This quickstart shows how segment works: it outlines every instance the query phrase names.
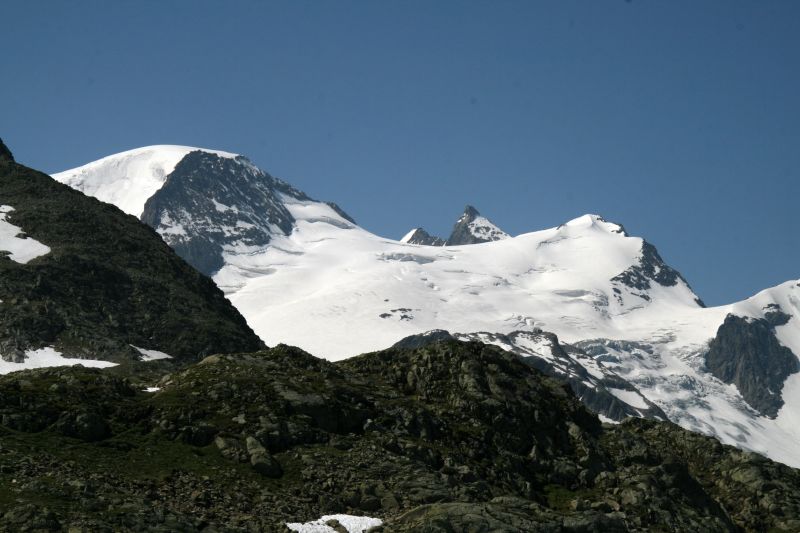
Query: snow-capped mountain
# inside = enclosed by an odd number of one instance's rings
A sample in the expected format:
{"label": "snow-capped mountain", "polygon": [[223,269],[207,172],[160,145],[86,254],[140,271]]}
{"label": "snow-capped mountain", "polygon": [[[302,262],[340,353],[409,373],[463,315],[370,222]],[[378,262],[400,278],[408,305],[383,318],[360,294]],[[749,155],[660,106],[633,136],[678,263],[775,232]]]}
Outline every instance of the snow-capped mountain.
{"label": "snow-capped mountain", "polygon": [[187,362],[212,353],[256,350],[264,345],[215,285],[178,257],[150,228],[112,206],[89,197],[54,181],[51,177],[17,163],[0,140],[0,374],[31,368],[80,364],[99,367],[164,358]]}
{"label": "snow-capped mountain", "polygon": [[451,246],[489,242],[509,238],[509,235],[498,227],[487,218],[483,216],[472,206],[468,205],[462,215],[458,220],[445,244]]}
{"label": "snow-capped mountain", "polygon": [[449,246],[484,243],[511,237],[488,219],[480,214],[473,206],[467,205],[463,213],[456,222],[450,236],[446,239],[431,235],[422,228],[415,228],[408,232],[400,241],[401,243],[435,246]]}
{"label": "snow-capped mountain", "polygon": [[[225,265],[225,256],[256,252],[266,246],[274,235],[286,236],[292,232],[296,220],[284,202],[315,202],[302,192],[257,168],[245,157],[227,152],[180,146],[165,145],[141,148],[110,156],[84,166],[52,175],[55,179],[87,194],[116,205],[154,228],[179,255],[205,274],[212,275]],[[344,219],[343,225],[353,225],[352,219],[332,204],[322,204],[324,211],[332,210],[336,219]]]}
{"label": "snow-capped mountain", "polygon": [[[360,227],[335,206],[316,201],[256,168],[245,159],[185,147],[186,155],[164,174],[163,186],[151,195],[142,209],[146,220],[188,260],[210,274],[265,342],[297,345],[318,356],[336,359],[385,348],[407,337],[438,329],[464,339],[479,339],[515,351],[552,374],[562,374],[586,403],[613,420],[629,414],[657,417],[663,415],[681,425],[796,466],[800,465],[800,384],[800,283],[789,282],[732,305],[706,308],[682,276],[664,262],[653,245],[597,215],[586,214],[551,229],[511,237],[469,207],[444,247],[412,243],[413,232],[401,242],[377,236]],[[107,163],[122,154],[105,158],[110,172],[102,176],[103,183],[136,188],[137,176],[116,177],[112,172],[119,165]],[[82,190],[93,190],[74,176],[91,175],[77,169],[56,176]],[[212,262],[191,252],[193,240],[199,253],[211,250]],[[151,183],[153,174],[145,163],[140,166],[148,169],[141,181]],[[107,197],[123,197],[121,193],[106,189]]]}
{"label": "snow-capped mountain", "polygon": [[171,145],[158,145],[131,150],[106,157],[78,168],[54,174],[53,178],[102,201],[113,204],[129,214],[140,218],[146,201],[164,186],[167,175],[171,174],[178,163],[190,152],[200,150],[230,159],[239,157],[235,154],[226,152]]}
{"label": "snow-capped mountain", "polygon": [[401,238],[399,242],[410,244],[426,245],[433,246],[442,246],[445,244],[445,240],[439,237],[431,235],[422,228],[414,228]]}

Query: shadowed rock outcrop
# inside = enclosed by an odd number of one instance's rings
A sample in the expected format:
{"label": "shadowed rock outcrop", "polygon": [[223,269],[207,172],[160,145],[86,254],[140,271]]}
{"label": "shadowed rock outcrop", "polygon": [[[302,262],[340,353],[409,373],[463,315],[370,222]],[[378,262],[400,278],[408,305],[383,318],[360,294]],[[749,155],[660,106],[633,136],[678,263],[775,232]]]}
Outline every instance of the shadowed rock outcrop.
{"label": "shadowed rock outcrop", "polygon": [[711,342],[705,357],[706,365],[710,372],[725,383],[734,384],[750,406],[766,416],[775,417],[784,403],[781,392],[786,378],[800,369],[800,363],[794,353],[779,342],[775,335],[775,327],[786,323],[790,317],[779,311],[769,313],[762,319],[755,319],[729,314]]}

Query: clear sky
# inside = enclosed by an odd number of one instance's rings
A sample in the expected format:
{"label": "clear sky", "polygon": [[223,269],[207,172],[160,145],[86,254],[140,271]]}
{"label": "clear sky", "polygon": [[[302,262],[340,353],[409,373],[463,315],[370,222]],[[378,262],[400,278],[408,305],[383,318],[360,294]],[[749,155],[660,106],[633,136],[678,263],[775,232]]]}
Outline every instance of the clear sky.
{"label": "clear sky", "polygon": [[397,239],[415,225],[444,236],[468,202],[512,235],[553,226],[585,213],[599,213],[656,244],[665,260],[683,273],[707,304],[727,303],[800,275],[800,2],[719,0],[497,1],[139,1],[135,2],[4,0],[0,6],[0,134],[20,161],[48,172],[64,170],[119,151],[150,144],[184,144],[239,152],[318,199],[336,201],[369,231]]}

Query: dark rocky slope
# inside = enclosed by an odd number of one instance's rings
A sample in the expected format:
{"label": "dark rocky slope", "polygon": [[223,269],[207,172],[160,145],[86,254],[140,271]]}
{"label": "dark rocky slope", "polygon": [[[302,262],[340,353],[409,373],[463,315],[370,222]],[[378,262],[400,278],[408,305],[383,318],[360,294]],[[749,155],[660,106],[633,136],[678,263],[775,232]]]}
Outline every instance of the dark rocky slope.
{"label": "dark rocky slope", "polygon": [[160,350],[178,358],[194,358],[212,353],[257,350],[264,345],[211,280],[196,271],[176,255],[153,230],[113,206],[98,201],[57,182],[46,175],[16,163],[7,148],[0,142],[0,204],[13,206],[7,220],[20,228],[29,236],[50,247],[50,252],[23,265],[3,256],[0,261],[0,352],[8,359],[19,359],[25,349],[51,345],[71,356],[116,360],[139,355],[128,345]]}
{"label": "dark rocky slope", "polygon": [[797,531],[800,527],[800,472],[663,423],[634,419],[619,425],[601,425],[562,384],[544,376],[513,355],[492,346],[444,340],[414,349],[391,349],[334,364],[285,346],[254,354],[215,356],[161,379],[159,393],[140,392],[145,383],[110,372],[78,368],[25,371],[0,378],[0,529],[12,531],[285,531],[284,521],[308,521],[328,513],[366,514],[386,520],[380,531],[402,532],[565,531]]}

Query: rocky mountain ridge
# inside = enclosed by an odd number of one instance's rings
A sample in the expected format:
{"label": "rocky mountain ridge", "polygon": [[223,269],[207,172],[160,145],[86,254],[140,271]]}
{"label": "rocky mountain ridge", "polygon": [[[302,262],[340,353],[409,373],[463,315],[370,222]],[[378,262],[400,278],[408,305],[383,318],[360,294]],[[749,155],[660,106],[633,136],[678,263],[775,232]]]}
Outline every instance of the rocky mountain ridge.
{"label": "rocky mountain ridge", "polygon": [[431,235],[421,228],[415,228],[405,235],[399,242],[411,244],[434,246],[451,246],[477,244],[509,238],[510,236],[481,214],[472,205],[467,205],[463,213],[456,222],[449,237],[445,239]]}
{"label": "rocky mountain ridge", "polygon": [[445,245],[450,246],[473,244],[496,241],[511,237],[485,217],[480,214],[473,206],[467,205],[463,213],[456,223]]}
{"label": "rocky mountain ridge", "polygon": [[206,275],[212,275],[224,266],[223,254],[226,249],[246,249],[264,247],[269,243],[273,234],[289,235],[296,221],[283,203],[283,196],[304,201],[311,200],[304,193],[258,169],[242,156],[231,158],[197,150],[189,153],[177,163],[175,169],[167,176],[163,186],[146,201],[141,217],[142,221],[155,229],[170,246],[184,259]]}
{"label": "rocky mountain ridge", "polygon": [[287,531],[286,524],[335,513],[379,517],[384,524],[370,531],[526,531],[557,532],[686,530],[719,531],[794,531],[800,527],[800,472],[678,428],[673,424],[632,418],[619,425],[602,425],[561,383],[546,377],[514,355],[483,343],[446,340],[411,349],[392,349],[331,364],[284,345],[261,353],[214,356],[152,382],[110,370],[75,368],[31,370],[0,377],[0,522],[9,530],[70,531]]}
{"label": "rocky mountain ridge", "polygon": [[288,236],[297,222],[286,207],[286,202],[308,202],[326,206],[348,225],[356,222],[335,204],[315,201],[303,192],[253,165],[246,157],[224,151],[178,146],[153,146],[132,150],[111,156],[78,168],[54,174],[55,179],[87,194],[112,203],[135,215],[152,228],[185,260],[202,273],[212,275],[226,264],[226,253],[243,253],[267,246],[274,236]]}
{"label": "rocky mountain ridge", "polygon": [[422,228],[415,228],[409,232],[399,241],[403,243],[433,246],[442,246],[445,244],[445,240],[439,237],[431,235]]}
{"label": "rocky mountain ridge", "polygon": [[[4,361],[24,366],[28,360],[69,358],[122,362],[142,359],[142,350],[155,350],[178,359],[192,360],[213,353],[260,349],[264,345],[211,280],[197,272],[179,258],[152,230],[113,206],[84,195],[55,181],[51,177],[16,163],[2,144],[0,163],[0,204],[4,205],[1,224],[12,232],[0,231],[0,250],[12,250],[11,254],[0,253],[0,354]],[[41,248],[21,259],[12,252],[22,243],[28,251],[37,243]],[[3,373],[16,368],[3,364]]]}

